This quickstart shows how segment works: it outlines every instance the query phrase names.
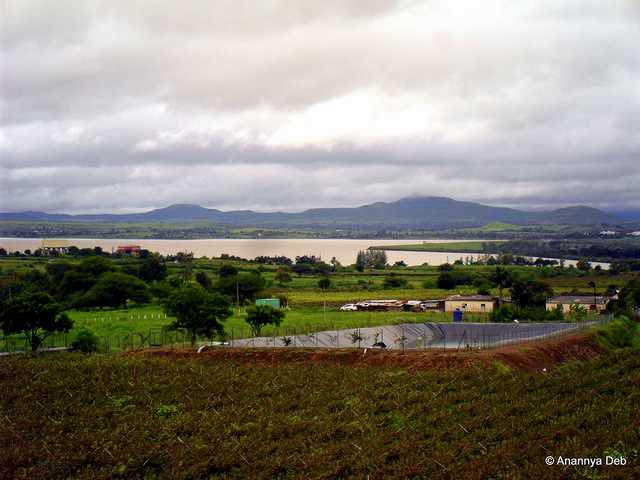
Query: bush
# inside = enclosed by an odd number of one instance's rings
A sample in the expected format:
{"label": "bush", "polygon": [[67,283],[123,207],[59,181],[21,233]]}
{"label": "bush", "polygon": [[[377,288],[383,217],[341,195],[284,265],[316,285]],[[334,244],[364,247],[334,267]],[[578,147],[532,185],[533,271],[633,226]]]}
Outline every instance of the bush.
{"label": "bush", "polygon": [[640,328],[638,323],[632,320],[627,317],[621,316],[606,324],[597,328],[595,332],[596,339],[600,345],[608,349],[625,348],[632,347],[635,349],[640,349]]}
{"label": "bush", "polygon": [[87,354],[99,351],[99,340],[97,336],[90,330],[86,328],[81,328],[78,332],[75,339],[71,345],[73,349],[81,352]]}
{"label": "bush", "polygon": [[517,317],[514,309],[508,305],[502,305],[497,308],[490,313],[490,321],[495,322],[503,323],[510,322]]}
{"label": "bush", "polygon": [[407,287],[408,283],[406,279],[391,275],[384,278],[383,286],[390,289],[397,288],[403,288]]}

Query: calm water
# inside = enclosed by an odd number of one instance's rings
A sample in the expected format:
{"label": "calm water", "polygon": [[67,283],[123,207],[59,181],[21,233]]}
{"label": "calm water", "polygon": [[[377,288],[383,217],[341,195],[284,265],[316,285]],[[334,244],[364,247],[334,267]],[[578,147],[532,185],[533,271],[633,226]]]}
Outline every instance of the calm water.
{"label": "calm water", "polygon": [[[180,252],[193,252],[196,257],[218,257],[224,253],[250,259],[263,255],[268,256],[283,255],[293,259],[297,256],[309,254],[319,256],[328,263],[333,256],[344,265],[355,263],[357,252],[366,249],[372,245],[386,245],[427,242],[440,243],[461,241],[465,240],[428,239],[420,240],[384,240],[374,239],[362,240],[340,239],[214,239],[180,240],[130,239],[82,239],[68,238],[69,243],[80,248],[99,246],[106,251],[112,251],[119,245],[133,244],[164,255]],[[387,255],[390,263],[402,260],[409,265],[420,265],[426,262],[431,265],[436,265],[470,257],[479,256],[465,253],[415,252],[398,252],[388,251]],[[41,239],[33,238],[0,238],[0,247],[13,251],[36,250],[41,244]],[[567,265],[576,263],[567,260]],[[605,269],[609,264],[601,264]]]}
{"label": "calm water", "polygon": [[[407,243],[419,243],[424,240],[388,240],[314,239],[210,239],[188,240],[108,239],[79,239],[69,238],[68,241],[79,248],[99,246],[106,251],[113,251],[118,245],[133,244],[163,254],[174,254],[181,251],[193,252],[195,256],[218,257],[224,253],[250,259],[263,255],[270,256],[283,255],[293,259],[297,256],[309,254],[320,256],[327,262],[333,257],[345,265],[355,263],[357,252],[366,249],[372,245],[387,245]],[[419,265],[426,262],[432,265],[437,265],[472,255],[460,253],[413,252],[386,252],[391,263],[402,260],[409,265]],[[41,244],[41,239],[29,238],[0,238],[0,246],[10,251],[36,250]],[[457,240],[427,240],[436,243],[456,241]]]}

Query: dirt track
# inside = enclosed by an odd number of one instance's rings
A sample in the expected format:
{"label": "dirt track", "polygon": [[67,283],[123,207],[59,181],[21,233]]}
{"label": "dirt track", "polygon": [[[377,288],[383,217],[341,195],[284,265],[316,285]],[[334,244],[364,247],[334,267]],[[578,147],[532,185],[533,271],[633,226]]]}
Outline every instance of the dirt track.
{"label": "dirt track", "polygon": [[319,364],[353,366],[389,366],[406,367],[417,370],[424,369],[462,368],[474,366],[493,366],[496,361],[515,369],[524,371],[539,372],[569,360],[587,360],[596,356],[603,352],[590,334],[586,333],[522,345],[514,345],[490,350],[455,352],[413,351],[404,352],[379,350],[347,349],[252,348],[236,348],[218,347],[208,348],[199,353],[189,348],[155,348],[128,352],[124,355],[199,359],[207,361],[231,361],[254,366],[274,366],[291,362],[306,364]]}

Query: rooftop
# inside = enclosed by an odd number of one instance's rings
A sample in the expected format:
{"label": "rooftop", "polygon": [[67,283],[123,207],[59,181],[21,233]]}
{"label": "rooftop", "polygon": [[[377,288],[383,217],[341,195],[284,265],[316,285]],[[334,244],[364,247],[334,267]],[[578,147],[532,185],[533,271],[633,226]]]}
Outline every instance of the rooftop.
{"label": "rooftop", "polygon": [[448,301],[494,301],[496,297],[489,295],[453,295],[446,298],[445,300]]}
{"label": "rooftop", "polygon": [[556,296],[548,299],[547,303],[574,304],[593,304],[595,299],[597,304],[605,304],[609,302],[611,298],[607,296],[580,295],[565,295],[563,296]]}

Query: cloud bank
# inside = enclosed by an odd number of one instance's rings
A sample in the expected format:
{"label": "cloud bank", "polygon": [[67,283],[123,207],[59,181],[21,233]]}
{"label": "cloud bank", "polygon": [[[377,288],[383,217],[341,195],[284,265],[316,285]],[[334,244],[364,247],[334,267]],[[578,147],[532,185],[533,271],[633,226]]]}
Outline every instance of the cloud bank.
{"label": "cloud bank", "polygon": [[0,209],[5,211],[128,212],[186,202],[224,209],[295,210],[320,206],[348,206],[412,195],[441,195],[499,205],[534,208],[581,204],[620,209],[640,208],[640,28],[640,4],[634,1],[542,0],[534,2],[484,1],[326,1],[322,2],[225,0],[177,2],[150,0],[142,2],[5,0],[0,22]]}

